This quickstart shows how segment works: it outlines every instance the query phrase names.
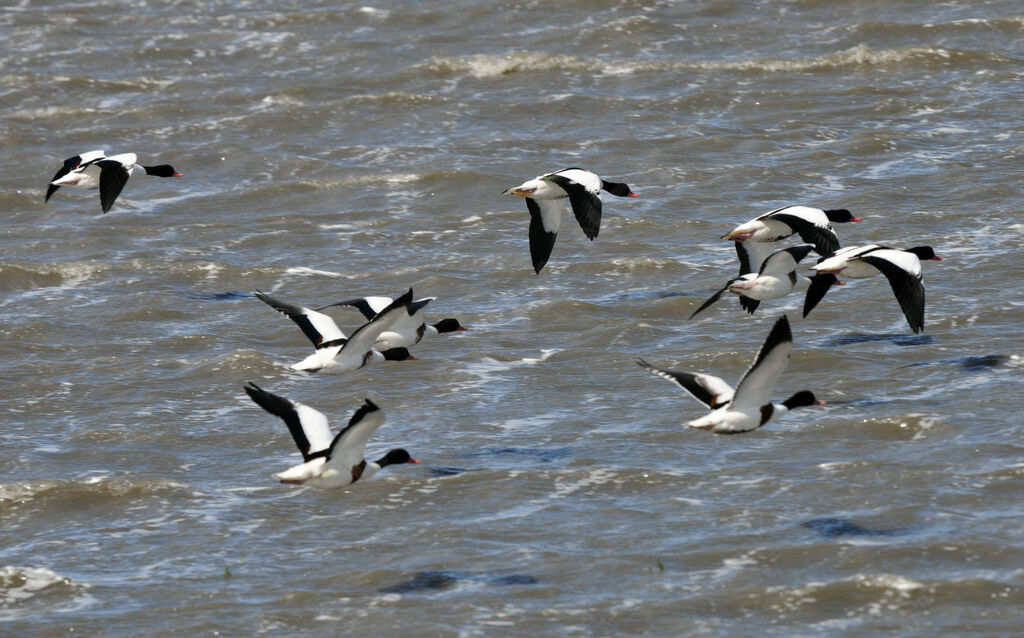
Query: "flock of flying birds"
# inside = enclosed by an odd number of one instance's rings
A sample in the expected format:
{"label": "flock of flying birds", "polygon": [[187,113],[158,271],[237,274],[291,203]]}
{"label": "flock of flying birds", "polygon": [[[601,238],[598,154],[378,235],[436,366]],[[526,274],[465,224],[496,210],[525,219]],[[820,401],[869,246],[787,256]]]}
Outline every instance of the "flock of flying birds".
{"label": "flock of flying birds", "polygon": [[[763,302],[805,290],[803,317],[807,316],[834,285],[844,285],[838,277],[863,278],[884,274],[914,334],[923,331],[925,298],[920,260],[941,260],[928,245],[901,250],[875,244],[841,248],[832,224],[862,221],[845,209],[825,210],[803,206],[787,206],[759,216],[721,237],[734,242],[741,271],[691,314],[691,319],[717,302],[727,292],[738,295],[742,308],[751,315]],[[413,299],[412,289],[396,298],[377,296],[350,299],[313,309],[288,303],[256,290],[255,296],[296,323],[313,345],[315,351],[290,369],[305,372],[343,373],[361,368],[372,360],[415,360],[409,349],[427,335],[466,330],[454,317],[428,325],[423,315],[432,298]],[[405,449],[393,449],[377,461],[367,462],[363,454],[370,435],[385,422],[383,411],[367,398],[339,432],[333,436],[326,416],[311,407],[274,394],[249,381],[243,388],[255,403],[285,421],[304,461],[275,475],[282,482],[328,488],[345,487],[391,464],[418,463]],[[777,404],[770,400],[776,381],[788,364],[792,348],[792,333],[785,313],[774,324],[754,360],[734,389],[719,376],[658,368],[639,358],[638,365],[675,383],[708,407],[708,414],[684,424],[689,427],[724,434],[752,431],[795,407],[825,404],[805,389]],[[619,197],[638,197],[627,184],[604,181],[595,173],[579,168],[568,168],[536,177],[501,193],[524,197],[530,216],[529,241],[532,264],[538,275],[550,258],[567,201],[586,236],[593,241],[599,233],[602,211],[601,190]],[[46,202],[61,185],[99,190],[102,210],[106,214],[136,169],[158,177],[183,177],[169,165],[141,166],[133,153],[110,156],[99,150],[69,157],[48,184]],[[367,321],[347,337],[324,309],[349,306],[361,312]],[[809,277],[797,272],[797,267],[812,252],[820,256]],[[797,234],[804,244],[779,248],[779,241]]]}

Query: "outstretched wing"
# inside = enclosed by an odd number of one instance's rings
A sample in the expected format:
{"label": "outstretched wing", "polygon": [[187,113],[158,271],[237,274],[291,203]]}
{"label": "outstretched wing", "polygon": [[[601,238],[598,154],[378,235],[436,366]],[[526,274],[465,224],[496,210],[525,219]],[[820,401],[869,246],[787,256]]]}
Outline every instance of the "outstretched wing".
{"label": "outstretched wing", "polygon": [[52,195],[61,187],[51,183],[68,174],[80,165],[81,161],[81,156],[77,155],[64,161],[63,166],[55,173],[48,186],[44,201],[47,202]]}
{"label": "outstretched wing", "polygon": [[803,310],[803,316],[805,319],[810,312],[820,301],[832,286],[836,284],[838,280],[834,274],[828,273],[814,275],[810,277],[810,283],[806,292]]}
{"label": "outstretched wing", "polygon": [[810,244],[805,244],[797,246],[790,247],[773,252],[769,257],[762,262],[758,275],[765,275],[777,277],[784,277],[794,271],[799,261],[806,257],[815,247]]}
{"label": "outstretched wing", "polygon": [[775,324],[760,349],[754,361],[738,384],[731,404],[736,407],[760,407],[770,402],[771,394],[778,378],[787,366],[792,346],[792,336],[787,316],[783,315]]}
{"label": "outstretched wing", "polygon": [[738,279],[732,279],[722,288],[715,293],[690,315],[689,319],[693,318],[698,314],[718,301],[727,290],[729,285]]}
{"label": "outstretched wing", "polygon": [[105,157],[105,151],[101,150],[96,150],[80,154],[64,160],[62,167],[55,173],[48,186],[44,201],[45,203],[61,186],[52,184],[52,182],[56,181],[83,165]]}
{"label": "outstretched wing", "polygon": [[321,311],[331,307],[346,306],[353,307],[360,311],[367,320],[373,319],[376,315],[393,302],[392,298],[384,296],[372,296],[370,297],[357,298],[325,305],[314,310]]}
{"label": "outstretched wing", "polygon": [[[821,211],[804,207],[789,207],[794,212],[779,212],[771,215],[772,219],[784,223],[798,233],[803,241],[815,245],[815,251],[822,255],[827,255],[838,249],[840,245],[836,234],[829,224]],[[819,215],[825,220],[824,224],[818,223],[811,219],[798,213],[805,210],[813,211]]]}
{"label": "outstretched wing", "polygon": [[538,274],[547,262],[551,254],[560,225],[564,206],[563,200],[535,200],[531,198],[526,198],[527,206],[531,216],[529,231],[529,237],[531,257],[534,269]]}
{"label": "outstretched wing", "polygon": [[734,242],[737,254],[740,264],[740,269],[739,276],[751,273],[759,272],[763,262],[773,251],[774,242],[743,241],[745,242]]}
{"label": "outstretched wing", "polygon": [[379,313],[374,318],[357,329],[343,346],[343,350],[350,352],[357,351],[362,353],[369,352],[377,338],[403,316],[407,315],[407,307],[412,301],[412,289],[410,288],[406,293],[396,299]]}
{"label": "outstretched wing", "polygon": [[345,335],[330,316],[312,310],[284,302],[271,297],[257,290],[255,296],[289,318],[296,323],[313,344],[315,348],[327,347],[331,345],[338,345],[338,340],[345,340]]}
{"label": "outstretched wing", "polygon": [[585,234],[591,241],[598,237],[602,213],[602,202],[598,194],[590,191],[583,185],[563,175],[557,174],[552,174],[543,179],[553,182],[563,189],[568,195],[571,207],[576,218]]}
{"label": "outstretched wing", "polygon": [[365,446],[369,438],[385,421],[384,413],[378,406],[368,399],[364,399],[363,405],[354,413],[346,427],[339,432],[331,443],[327,453],[327,459],[334,467],[349,468],[360,464],[364,459]]}
{"label": "outstretched wing", "polygon": [[[745,241],[743,242],[734,242],[738,259],[740,263],[739,277],[751,273],[760,272],[763,264],[772,252],[772,242]],[[740,295],[739,302],[742,308],[749,314],[753,314],[759,305],[761,301]]]}
{"label": "outstretched wing", "polygon": [[100,168],[99,187],[101,202],[102,213],[108,212],[123,189],[131,175],[130,171],[120,162],[110,159],[98,160],[95,164]]}
{"label": "outstretched wing", "polygon": [[716,408],[728,402],[733,397],[733,389],[721,378],[711,375],[670,370],[657,368],[641,358],[636,361],[640,366],[648,369],[651,373],[666,379],[678,385],[692,396],[712,409]]}
{"label": "outstretched wing", "polygon": [[321,456],[327,456],[332,442],[328,421],[325,415],[310,407],[264,390],[251,381],[244,388],[251,399],[268,412],[284,420],[305,462]]}
{"label": "outstretched wing", "polygon": [[741,295],[739,298],[740,305],[747,313],[752,315],[756,310],[759,306],[760,300],[755,299]]}
{"label": "outstretched wing", "polygon": [[924,322],[925,293],[920,272],[920,263],[916,255],[902,251],[887,249],[882,249],[863,256],[860,259],[876,268],[885,275],[900,306],[912,330],[916,334],[923,330]]}

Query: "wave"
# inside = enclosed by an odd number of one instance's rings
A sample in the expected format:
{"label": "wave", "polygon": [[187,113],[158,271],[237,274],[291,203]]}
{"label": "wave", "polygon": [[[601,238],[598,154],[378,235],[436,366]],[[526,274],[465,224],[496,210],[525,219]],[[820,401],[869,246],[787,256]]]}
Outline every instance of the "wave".
{"label": "wave", "polygon": [[503,55],[480,54],[471,56],[433,57],[413,67],[414,71],[427,71],[443,75],[468,74],[478,78],[493,77],[529,72],[563,71],[597,73],[611,75],[675,71],[720,71],[780,73],[836,70],[854,67],[883,68],[896,65],[912,64],[926,68],[954,64],[966,65],[1013,64],[1014,59],[989,51],[981,52],[930,46],[914,46],[895,49],[875,49],[862,44],[850,48],[816,57],[787,59],[761,58],[739,60],[695,61],[611,60],[527,51],[514,52]]}
{"label": "wave", "polygon": [[9,513],[12,507],[20,505],[44,505],[51,499],[62,502],[71,502],[79,504],[93,502],[107,502],[111,499],[122,498],[150,498],[186,492],[193,495],[194,490],[188,485],[167,479],[153,478],[118,477],[99,476],[87,478],[67,480],[39,480],[0,484],[0,503]]}
{"label": "wave", "polygon": [[78,583],[47,568],[9,565],[0,568],[0,621],[8,621],[44,612],[64,612],[83,607],[91,602],[92,597],[82,595],[89,585],[84,583]]}
{"label": "wave", "polygon": [[0,303],[0,308],[15,301],[22,301],[27,297],[57,293],[76,288],[86,283],[95,275],[110,270],[108,265],[99,263],[69,262],[70,263],[24,264],[0,263],[0,292],[12,293],[17,292],[22,294]]}

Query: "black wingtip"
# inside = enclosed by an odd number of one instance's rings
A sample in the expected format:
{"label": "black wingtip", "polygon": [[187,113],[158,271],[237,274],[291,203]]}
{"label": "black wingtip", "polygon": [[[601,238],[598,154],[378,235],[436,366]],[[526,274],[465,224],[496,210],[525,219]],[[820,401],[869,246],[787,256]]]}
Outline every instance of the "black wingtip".
{"label": "black wingtip", "polygon": [[808,243],[793,247],[787,249],[795,261],[798,263],[810,253],[815,248],[813,244]]}
{"label": "black wingtip", "polygon": [[749,315],[753,315],[755,311],[756,311],[760,304],[760,300],[755,299],[741,295],[739,298],[740,305]]}
{"label": "black wingtip", "polygon": [[766,351],[779,343],[792,342],[792,334],[787,314],[783,314],[776,322],[765,341]]}
{"label": "black wingtip", "polygon": [[255,403],[268,412],[276,416],[283,418],[288,414],[294,411],[294,407],[291,401],[285,398],[267,391],[258,386],[254,382],[248,381],[244,387],[245,391],[248,395]]}
{"label": "black wingtip", "polygon": [[[364,402],[351,417],[348,426],[351,427],[358,423],[370,413],[381,410],[378,406],[368,398],[364,398]],[[339,433],[339,438],[342,433]]]}
{"label": "black wingtip", "polygon": [[811,277],[805,299],[803,310],[803,317],[806,318],[813,309],[824,297],[831,287],[839,281],[833,273],[820,273]]}
{"label": "black wingtip", "polygon": [[726,285],[726,286],[720,289],[693,312],[689,317],[689,319],[693,319],[698,314],[718,301],[727,290],[729,285],[736,280],[730,280]]}
{"label": "black wingtip", "polygon": [[402,295],[396,299],[392,306],[406,306],[413,301],[413,289],[410,287],[407,292]]}

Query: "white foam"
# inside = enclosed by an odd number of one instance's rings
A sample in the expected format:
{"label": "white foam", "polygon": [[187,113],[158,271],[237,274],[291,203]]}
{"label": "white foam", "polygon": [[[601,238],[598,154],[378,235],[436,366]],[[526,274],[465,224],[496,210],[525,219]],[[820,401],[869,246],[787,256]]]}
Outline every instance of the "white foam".
{"label": "white foam", "polygon": [[54,605],[51,601],[47,603],[47,612],[65,612],[80,609],[94,602],[93,597],[76,593],[91,586],[84,583],[78,583],[47,568],[15,566],[0,567],[0,621],[8,621],[39,613],[33,606],[25,606],[27,601],[49,588],[62,585],[73,589],[73,593],[65,602]]}
{"label": "white foam", "polygon": [[368,6],[364,6],[357,9],[358,12],[377,19],[382,19],[386,18],[390,15],[390,11]]}
{"label": "white foam", "polygon": [[285,270],[285,274],[310,275],[320,275],[334,278],[355,279],[356,277],[352,275],[348,275],[343,273],[331,271],[315,269],[307,267],[292,267]]}
{"label": "white foam", "polygon": [[71,582],[50,569],[43,568],[6,566],[0,569],[0,594],[5,604],[9,604],[32,597],[35,593],[52,585],[64,582]]}
{"label": "white foam", "polygon": [[615,473],[611,470],[607,468],[595,468],[587,473],[581,478],[571,481],[556,480],[554,493],[549,498],[560,498],[576,492],[584,488],[598,485],[602,485],[614,479]]}

